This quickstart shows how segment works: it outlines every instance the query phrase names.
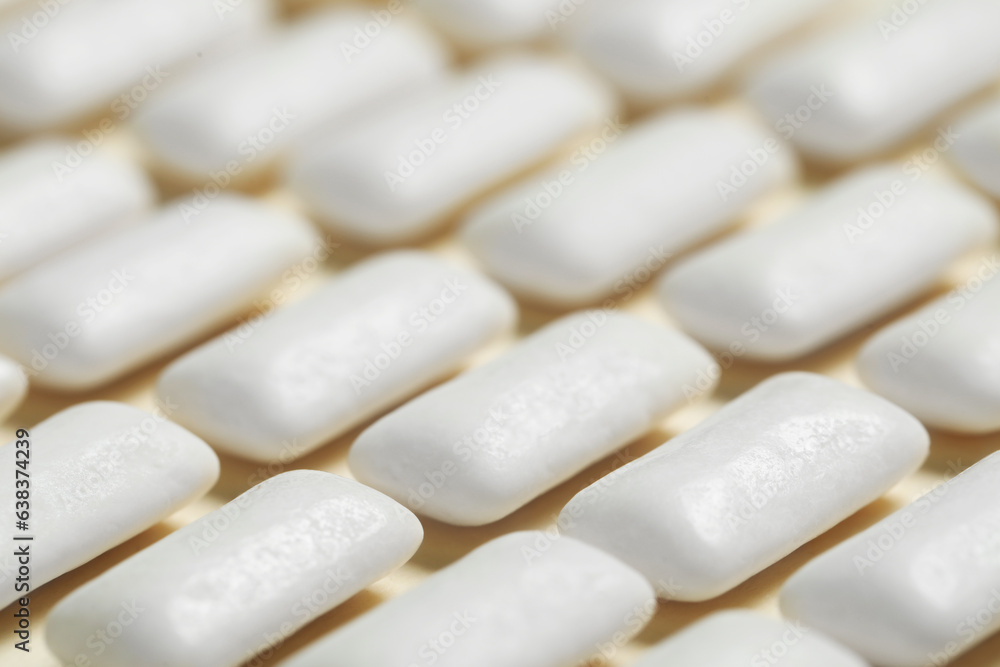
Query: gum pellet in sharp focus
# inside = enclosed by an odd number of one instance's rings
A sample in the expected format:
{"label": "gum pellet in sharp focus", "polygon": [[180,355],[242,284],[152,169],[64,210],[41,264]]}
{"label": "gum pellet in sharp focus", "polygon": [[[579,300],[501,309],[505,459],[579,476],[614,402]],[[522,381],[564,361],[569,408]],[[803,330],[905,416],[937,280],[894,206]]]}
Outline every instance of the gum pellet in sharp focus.
{"label": "gum pellet in sharp focus", "polygon": [[[757,125],[730,114],[705,109],[691,108],[660,114],[618,134],[608,134],[609,148],[599,156],[579,151],[566,164],[501,193],[469,214],[464,231],[464,240],[492,274],[516,292],[545,303],[565,307],[586,304],[606,295],[618,296],[635,290],[677,253],[732,224],[739,213],[760,196],[789,181],[795,170],[791,150]],[[742,169],[751,174],[738,189],[719,188]]]}
{"label": "gum pellet in sharp focus", "polygon": [[297,261],[309,255],[318,239],[306,222],[236,195],[223,195],[201,206],[195,199],[171,203],[140,224],[94,240],[20,275],[0,288],[0,350],[35,371],[32,382],[62,390],[81,390],[107,383],[235,318]]}
{"label": "gum pellet in sharp focus", "polygon": [[216,511],[184,527],[114,567],[61,600],[48,615],[46,636],[50,650],[70,663],[76,655],[92,655],[88,642],[96,628],[104,628],[117,619],[126,618],[129,626],[100,656],[100,667],[130,667],[153,664],[163,667],[234,667],[285,640],[298,629],[402,565],[415,552],[423,537],[420,523],[410,512],[382,494],[345,478],[318,471],[303,470],[284,473],[259,484]]}
{"label": "gum pellet in sharp focus", "polygon": [[353,444],[348,461],[356,478],[392,496],[415,511],[445,522],[463,525],[479,525],[498,520],[654,427],[656,421],[687,402],[697,391],[699,373],[710,375],[716,363],[706,351],[682,334],[619,312],[596,310],[569,316],[545,327],[502,356],[414,399],[365,430]]}
{"label": "gum pellet in sharp focus", "polygon": [[354,122],[346,124],[293,158],[288,175],[290,185],[320,221],[337,233],[368,244],[400,243],[425,235],[448,215],[477,194],[543,159],[573,139],[614,120],[616,102],[603,83],[569,62],[524,53],[492,58]]}
{"label": "gum pellet in sharp focus", "polygon": [[24,143],[0,155],[0,283],[46,259],[91,237],[134,221],[152,206],[155,194],[147,177],[137,166],[110,153],[98,151],[77,162],[72,160],[72,142],[63,138],[41,138]]}
{"label": "gum pellet in sharp focus", "polygon": [[990,202],[964,186],[927,174],[916,180],[895,166],[875,166],[856,171],[823,189],[798,208],[764,228],[749,230],[704,249],[670,268],[660,283],[660,299],[691,335],[712,348],[753,359],[776,361],[800,357],[816,350],[907,303],[933,285],[956,258],[998,236],[997,216]]}
{"label": "gum pellet in sharp focus", "polygon": [[644,626],[657,610],[652,590],[638,573],[609,555],[576,540],[536,531],[508,534],[482,546],[449,567],[436,573],[416,588],[388,601],[292,657],[285,667],[395,667],[433,663],[437,667],[547,667],[578,664],[599,653],[603,645],[622,646]]}
{"label": "gum pellet in sharp focus", "polygon": [[[219,477],[219,460],[203,441],[160,415],[146,413],[126,405],[112,402],[87,402],[65,409],[28,430],[30,446],[18,447],[14,441],[0,448],[0,491],[13,525],[15,492],[15,480],[30,479],[29,517],[25,531],[13,535],[30,535],[30,584],[32,590],[104,553],[157,523],[206,493]],[[0,555],[0,573],[4,582],[0,606],[4,606],[25,594],[16,592],[12,580],[18,566],[13,547]],[[18,461],[27,461],[28,477],[16,474]]]}
{"label": "gum pellet in sharp focus", "polygon": [[817,374],[786,373],[772,377],[723,407],[710,418],[578,493],[561,512],[558,525],[567,534],[613,553],[646,575],[663,598],[699,602],[725,593],[880,497],[923,462],[929,450],[929,435],[914,417],[880,397]]}
{"label": "gum pellet in sharp focus", "polygon": [[888,667],[923,667],[927,665],[943,665],[1000,630],[1000,453],[995,453],[920,498],[815,559],[792,576],[781,589],[780,604],[785,615],[805,623],[844,643],[877,665]]}
{"label": "gum pellet in sharp focus", "polygon": [[472,354],[513,326],[517,308],[508,295],[490,280],[421,252],[402,251],[381,255],[343,273],[303,301],[279,311],[251,332],[231,331],[180,358],[165,370],[158,383],[159,396],[176,404],[175,418],[214,445],[242,457],[268,461],[298,457],[456,369]]}

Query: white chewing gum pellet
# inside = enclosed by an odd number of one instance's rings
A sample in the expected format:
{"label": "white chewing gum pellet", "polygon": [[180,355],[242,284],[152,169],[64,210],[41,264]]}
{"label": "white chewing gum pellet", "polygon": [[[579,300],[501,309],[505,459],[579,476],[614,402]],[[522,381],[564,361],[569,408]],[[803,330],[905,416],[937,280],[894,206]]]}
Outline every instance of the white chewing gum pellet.
{"label": "white chewing gum pellet", "polygon": [[416,4],[428,19],[451,39],[466,49],[485,49],[535,40],[551,32],[560,21],[559,6],[562,0],[417,0]]}
{"label": "white chewing gum pellet", "polygon": [[570,43],[590,64],[610,79],[635,102],[648,105],[699,93],[715,84],[758,48],[813,16],[832,0],[771,0],[767,3],[748,0],[599,0],[590,11],[582,11],[579,18],[565,28]]}
{"label": "white chewing gum pellet", "polygon": [[303,455],[460,367],[471,355],[512,327],[517,317],[514,301],[490,280],[421,252],[403,251],[381,255],[343,273],[303,301],[280,310],[247,335],[238,329],[201,346],[168,366],[158,382],[159,396],[177,406],[172,416],[217,447],[242,457],[263,461],[288,460]]}
{"label": "white chewing gum pellet", "polygon": [[565,317],[529,337],[504,355],[414,399],[365,430],[353,444],[348,461],[355,477],[427,516],[457,525],[480,525],[495,522],[651,429],[657,421],[687,402],[702,372],[707,376],[716,363],[705,350],[681,333],[618,312],[594,310]]}
{"label": "white chewing gum pellet", "polygon": [[767,227],[743,232],[684,259],[666,273],[659,286],[662,303],[690,334],[710,347],[753,359],[771,361],[792,359],[813,352],[903,305],[933,286],[950,264],[970,250],[997,237],[997,215],[989,202],[967,188],[927,174],[917,181],[896,167],[875,166],[855,172],[823,189],[799,207]]}
{"label": "white chewing gum pellet", "polygon": [[1000,99],[995,99],[971,111],[956,122],[954,143],[949,154],[955,164],[971,179],[979,186],[995,197],[1000,199]]}
{"label": "white chewing gum pellet", "polygon": [[996,453],[866,530],[816,558],[791,577],[781,590],[780,602],[783,613],[821,631],[847,645],[877,665],[888,667],[921,667],[943,665],[1000,629],[1000,453]]}
{"label": "white chewing gum pellet", "polygon": [[73,166],[67,164],[72,149],[70,141],[59,138],[41,138],[21,145],[0,155],[0,283],[57,253],[98,234],[135,220],[149,209],[155,197],[152,185],[139,167],[107,152],[94,152]]}
{"label": "white chewing gum pellet", "polygon": [[[160,162],[175,170],[198,178],[211,177],[214,172],[241,173],[259,170],[295,140],[393,92],[413,86],[442,71],[447,58],[439,40],[415,23],[398,16],[373,39],[363,33],[372,19],[371,12],[350,8],[321,12],[304,17],[262,43],[213,66],[196,71],[142,106],[137,114],[137,128]],[[371,42],[366,46],[358,37],[359,33]]]}
{"label": "white chewing gum pellet", "polygon": [[[1000,0],[953,0],[923,4],[915,13],[906,13],[896,4],[882,16],[869,16],[850,26],[776,56],[750,77],[746,92],[754,103],[811,158],[833,162],[847,162],[870,156],[894,147],[954,104],[1000,77],[1000,40],[996,39],[995,27],[1000,24]],[[955,139],[950,130],[941,130],[937,151],[946,153]]]}
{"label": "white chewing gum pellet", "polygon": [[81,390],[102,385],[225,324],[251,305],[253,298],[273,284],[290,266],[310,253],[317,238],[306,222],[236,195],[223,195],[197,210],[195,201],[170,204],[143,223],[91,242],[20,275],[0,289],[0,350],[33,370],[33,382],[61,390]]}
{"label": "white chewing gum pellet", "polygon": [[773,665],[783,667],[869,667],[865,661],[844,647],[797,622],[785,622],[745,610],[728,610],[715,613],[683,630],[650,650],[631,667],[769,667]]}
{"label": "white chewing gum pellet", "polygon": [[[268,0],[246,0],[214,3],[203,0],[76,0],[60,4],[44,25],[36,29],[26,16],[12,15],[0,29],[11,44],[0,52],[0,126],[19,131],[31,131],[80,120],[85,116],[99,112],[124,119],[186,61],[223,44],[233,44],[261,31],[269,20],[273,9]],[[31,3],[25,11],[37,14],[39,8]],[[28,35],[26,26],[35,29]]]}
{"label": "white chewing gum pellet", "polygon": [[870,388],[911,412],[927,425],[964,433],[984,433],[1000,430],[1000,279],[1000,262],[995,254],[981,266],[978,274],[945,296],[913,314],[881,330],[859,352],[857,363],[861,377]]}
{"label": "white chewing gum pellet", "polygon": [[336,233],[369,244],[401,243],[426,234],[459,206],[491,186],[549,156],[554,151],[602,123],[614,123],[615,99],[602,83],[582,69],[560,60],[517,53],[482,62],[470,71],[449,78],[341,128],[293,158],[288,177],[291,186],[320,220]]}
{"label": "white chewing gum pellet", "polygon": [[19,406],[27,393],[28,387],[28,381],[27,376],[19,364],[4,356],[0,355],[0,423]]}
{"label": "white chewing gum pellet", "polygon": [[[200,439],[159,415],[149,414],[118,402],[86,402],[64,410],[29,429],[28,446],[19,439],[0,448],[0,502],[13,527],[15,514],[15,490],[23,488],[19,481],[30,480],[30,512],[27,531],[6,531],[8,544],[28,546],[30,553],[30,591],[15,592],[14,580],[19,566],[13,547],[5,549],[0,559],[0,608],[20,597],[28,597],[35,588],[83,564],[135,536],[205,494],[219,477],[219,462],[213,451]],[[32,541],[9,541],[24,536],[33,537]]]}
{"label": "white chewing gum pellet", "polygon": [[234,667],[276,646],[305,625],[405,563],[418,548],[424,532],[415,516],[387,497],[351,480],[319,471],[298,470],[279,475],[256,486],[223,507],[187,525],[96,578],[58,603],[47,616],[46,636],[50,650],[69,663],[78,655],[93,655],[87,638],[125,617],[128,625],[96,660],[101,667],[130,667],[155,664],[159,667]]}
{"label": "white chewing gum pellet", "polygon": [[884,399],[823,376],[799,372],[777,375],[732,401],[708,419],[580,492],[563,510],[558,521],[563,531],[620,557],[646,575],[663,598],[697,602],[722,595],[875,500],[922,463],[928,453],[929,435],[915,418]]}
{"label": "white chewing gum pellet", "polygon": [[401,596],[388,601],[290,658],[284,667],[404,667],[433,664],[437,667],[550,667],[579,664],[596,654],[608,643],[620,647],[641,630],[657,609],[652,590],[638,573],[611,556],[571,538],[552,537],[547,531],[517,532],[492,540]]}
{"label": "white chewing gum pellet", "polygon": [[[607,151],[592,161],[586,153],[576,153],[569,163],[496,196],[471,214],[464,229],[464,240],[493,275],[510,288],[534,300],[561,307],[585,305],[609,294],[626,294],[644,282],[674,254],[733,224],[735,216],[761,195],[790,180],[796,169],[791,150],[754,124],[728,114],[699,108],[663,113],[614,138]],[[742,175],[741,188],[723,187],[736,173]]]}

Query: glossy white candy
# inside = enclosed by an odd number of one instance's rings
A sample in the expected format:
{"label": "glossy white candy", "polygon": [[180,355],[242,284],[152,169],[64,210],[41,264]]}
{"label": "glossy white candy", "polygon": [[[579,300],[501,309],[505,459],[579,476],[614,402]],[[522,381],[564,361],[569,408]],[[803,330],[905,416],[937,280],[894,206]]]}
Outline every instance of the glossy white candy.
{"label": "glossy white candy", "polygon": [[572,44],[591,64],[613,81],[632,98],[644,103],[659,102],[701,92],[714,84],[755,50],[814,15],[821,8],[829,4],[831,0],[771,0],[764,2],[749,0],[593,0],[593,9],[578,0],[580,18],[566,28]]}
{"label": "glossy white candy", "polygon": [[[152,415],[120,403],[90,402],[70,407],[29,429],[31,447],[18,447],[15,440],[0,449],[0,490],[3,494],[2,506],[13,528],[15,513],[15,481],[26,479],[23,475],[16,477],[17,462],[27,460],[30,488],[30,514],[27,531],[4,530],[6,543],[16,545],[11,536],[29,536],[31,590],[85,563],[142,532],[206,493],[219,477],[219,459],[203,441],[158,414]],[[15,591],[14,584],[18,565],[13,546],[0,555],[0,607],[24,595]],[[28,449],[27,457],[15,452]]]}
{"label": "glossy white candy", "polygon": [[[1000,0],[952,0],[944,2],[895,3],[878,15],[863,17],[858,23],[785,52],[761,68],[749,81],[747,93],[759,108],[804,151],[819,160],[850,161],[878,153],[899,143],[958,101],[990,83],[1000,74],[1000,44],[994,28],[1000,24]],[[947,151],[953,140],[951,132],[942,132],[942,148]]]}
{"label": "glossy white candy", "polygon": [[[233,43],[259,31],[271,16],[271,4],[266,0],[78,0],[56,3],[56,9],[41,27],[15,13],[0,28],[8,46],[0,51],[0,126],[20,131],[29,131],[70,122],[98,111],[121,120],[146,99],[149,94],[181,69],[183,62],[225,42]],[[31,2],[26,7],[27,14],[47,15]]]}
{"label": "glossy white candy", "polygon": [[953,146],[949,154],[953,161],[977,184],[995,197],[1000,199],[1000,98],[979,107],[960,119],[955,125],[954,132],[956,136]]}
{"label": "glossy white candy", "polygon": [[151,206],[155,195],[151,185],[139,167],[106,152],[97,152],[77,161],[72,159],[74,148],[71,141],[60,138],[42,138],[23,144],[0,155],[0,282],[92,236],[132,221]]}
{"label": "glossy white candy", "polygon": [[125,615],[129,626],[99,657],[101,667],[129,667],[151,663],[164,667],[233,667],[276,645],[306,624],[405,563],[423,540],[420,523],[412,514],[382,494],[347,479],[323,472],[302,470],[282,474],[254,487],[225,506],[184,527],[108,571],[62,600],[48,615],[46,638],[54,654],[70,663],[77,654],[92,655],[87,638]]}
{"label": "glossy white candy", "polygon": [[0,350],[37,372],[32,381],[59,389],[84,389],[106,383],[213,330],[247,308],[255,296],[275,282],[294,262],[308,255],[317,239],[306,223],[240,197],[223,195],[199,209],[197,201],[173,203],[141,224],[91,242],[19,276],[0,289]]}
{"label": "glossy white candy", "polygon": [[417,85],[443,69],[446,55],[438,41],[421,27],[403,17],[395,17],[373,37],[365,33],[369,23],[378,26],[370,12],[352,8],[311,14],[252,48],[229,57],[226,61],[198,70],[142,107],[137,116],[138,128],[158,159],[175,169],[203,178],[221,172],[221,179],[262,168],[293,141],[395,91]]}
{"label": "glossy white candy", "polygon": [[781,591],[782,612],[841,641],[881,667],[921,667],[944,664],[1000,629],[1000,502],[1000,454],[991,455],[952,480],[815,559],[790,578]]}
{"label": "glossy white candy", "polygon": [[509,534],[489,542],[400,597],[388,601],[289,659],[285,667],[402,667],[431,664],[441,667],[544,667],[579,664],[617,638],[622,646],[644,626],[656,609],[652,590],[638,573],[611,556],[575,540],[535,531]]}
{"label": "glossy white candy", "polygon": [[845,648],[798,622],[784,622],[745,610],[730,610],[716,613],[679,632],[653,648],[631,667],[769,667],[776,664],[782,667],[868,667],[866,662]]}
{"label": "glossy white candy", "polygon": [[473,49],[481,49],[533,40],[549,34],[561,23],[559,7],[563,0],[416,0],[415,4],[434,24],[462,46]]}
{"label": "glossy white candy", "polygon": [[544,158],[573,138],[614,119],[615,103],[603,84],[582,70],[559,60],[521,54],[493,59],[377,111],[354,123],[347,124],[294,159],[289,177],[292,186],[322,222],[336,232],[367,243],[398,243],[426,233],[457,207],[485,189]]}
{"label": "glossy white candy", "polygon": [[684,335],[621,313],[594,310],[566,317],[537,332],[501,357],[424,394],[386,416],[364,431],[352,446],[349,461],[354,477],[429,517],[460,525],[479,525],[496,521],[652,428],[657,420],[686,402],[697,383],[699,373],[707,374],[716,367],[710,355]]}
{"label": "glossy white candy", "polygon": [[961,432],[980,433],[1000,430],[1000,268],[1000,259],[995,254],[985,260],[971,279],[921,310],[883,329],[862,348],[858,358],[858,368],[862,378],[869,387],[912,413],[928,425]]}
{"label": "glossy white candy", "polygon": [[468,356],[513,326],[517,309],[510,297],[489,280],[468,271],[457,269],[427,254],[409,251],[383,255],[353,268],[301,302],[281,310],[249,333],[238,329],[209,342],[173,363],[161,377],[157,388],[161,398],[177,404],[175,418],[220,448],[249,459],[286,461],[306,453],[459,367]]}
{"label": "glossy white candy", "polygon": [[676,265],[664,277],[660,285],[661,300],[689,333],[711,347],[756,359],[777,360],[796,358],[818,349],[901,306],[931,286],[957,257],[997,236],[997,217],[990,203],[964,187],[926,175],[915,181],[906,171],[887,166],[876,166],[852,173],[816,194],[802,206],[766,228],[744,232],[707,248]]}
{"label": "glossy white candy", "polygon": [[[531,298],[564,307],[590,303],[603,296],[629,294],[644,283],[676,253],[730,225],[737,214],[760,195],[789,180],[795,168],[791,151],[756,125],[727,114],[698,109],[667,112],[626,131],[621,137],[609,133],[610,147],[600,155],[578,150],[563,166],[502,193],[471,214],[463,238],[493,274],[512,289]],[[725,187],[733,177],[741,179],[742,187],[730,190]]]}
{"label": "glossy white candy", "polygon": [[645,574],[662,597],[690,601],[706,600],[730,590],[882,495],[921,464],[928,452],[929,436],[916,419],[884,399],[817,374],[788,373],[775,376],[734,400],[705,421],[580,492],[562,511],[558,522],[564,532],[613,553]]}
{"label": "glossy white candy", "polygon": [[28,388],[28,379],[20,365],[8,358],[0,355],[0,423],[18,407],[25,396]]}

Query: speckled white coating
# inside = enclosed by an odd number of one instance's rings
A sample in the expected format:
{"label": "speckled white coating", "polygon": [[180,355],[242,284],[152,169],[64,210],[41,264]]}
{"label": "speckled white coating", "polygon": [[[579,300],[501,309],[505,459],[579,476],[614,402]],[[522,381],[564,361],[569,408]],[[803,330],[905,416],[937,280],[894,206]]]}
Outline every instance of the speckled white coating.
{"label": "speckled white coating", "polygon": [[0,289],[0,351],[39,372],[32,382],[63,390],[83,390],[104,384],[231,321],[297,261],[309,255],[319,240],[305,221],[236,195],[221,195],[202,208],[188,200],[170,204],[140,224],[95,240],[23,274]]}
{"label": "speckled white coating", "polygon": [[0,282],[94,235],[133,221],[151,206],[155,196],[152,185],[138,166],[106,152],[96,152],[70,167],[65,164],[71,154],[72,141],[61,138],[37,138],[5,151],[0,157]]}
{"label": "speckled white coating", "polygon": [[915,181],[899,168],[886,165],[859,169],[824,189],[784,217],[764,228],[745,231],[682,260],[667,272],[659,285],[661,301],[689,333],[710,347],[725,350],[736,344],[743,345],[746,358],[774,361],[800,357],[818,349],[907,303],[933,285],[952,262],[973,248],[997,238],[997,215],[990,202],[962,185],[927,175]]}
{"label": "speckled white coating", "polygon": [[995,254],[983,263],[974,278],[913,314],[884,328],[868,341],[858,354],[857,363],[860,375],[869,387],[912,413],[930,426],[966,433],[984,433],[1000,430],[1000,258]]}
{"label": "speckled white coating", "polygon": [[28,380],[27,376],[19,364],[8,358],[0,355],[0,423],[18,407],[27,393],[28,387]]}
{"label": "speckled white coating", "polygon": [[94,655],[85,642],[93,632],[136,608],[129,625],[93,664],[100,667],[134,667],[141,664],[162,667],[235,667],[330,609],[403,564],[415,552],[422,539],[422,528],[415,516],[382,494],[342,477],[323,472],[302,470],[285,473],[258,485],[216,511],[184,527],[123,562],[66,597],[49,613],[46,637],[51,651],[68,662],[79,654]]}
{"label": "speckled white coating", "polygon": [[[149,414],[118,402],[89,402],[70,407],[29,429],[30,530],[15,534],[32,536],[30,570],[32,590],[135,536],[206,493],[219,477],[219,461],[205,442],[159,415]],[[0,508],[13,526],[15,507],[15,472],[18,459],[16,441],[0,447]],[[0,608],[24,594],[15,592],[13,582],[17,568],[13,546],[0,554]],[[13,544],[10,527],[4,526],[5,543]]]}
{"label": "speckled white coating", "polygon": [[158,159],[174,169],[203,178],[233,162],[244,172],[260,170],[296,139],[397,91],[417,86],[442,72],[447,58],[439,39],[405,16],[394,16],[366,46],[359,36],[373,19],[371,12],[357,7],[344,7],[312,13],[273,34],[267,39],[216,64],[200,69],[139,107],[135,125]]}
{"label": "speckled white coating", "polygon": [[1000,630],[1000,453],[995,453],[918,500],[816,558],[792,576],[781,590],[781,611],[834,637],[881,667],[918,667],[941,665]]}
{"label": "speckled white coating", "polygon": [[[24,38],[26,18],[15,12],[6,16],[0,30],[9,45],[0,51],[0,125],[19,131],[31,131],[66,124],[96,112],[109,113],[118,121],[128,116],[137,102],[181,72],[187,60],[203,55],[224,44],[232,44],[262,30],[274,10],[270,0],[241,0],[237,2],[207,2],[203,0],[102,0],[58,3],[55,8],[25,3],[26,14],[44,17],[31,19],[34,30],[29,40]],[[133,84],[139,91],[131,95]]]}
{"label": "speckled white coating", "polygon": [[[607,151],[592,161],[578,153],[565,164],[497,195],[469,214],[462,238],[492,274],[513,290],[532,299],[561,307],[592,303],[602,296],[627,294],[649,280],[675,254],[720,231],[759,196],[788,181],[796,170],[791,148],[767,133],[762,127],[731,114],[700,108],[667,111],[628,129],[609,143]],[[721,193],[719,183],[725,183],[746,163],[754,172],[741,188]]]}
{"label": "speckled white coating", "polygon": [[929,450],[929,436],[916,419],[884,399],[820,375],[799,372],[775,375],[731,402],[702,423],[578,493],[563,510],[558,521],[563,531],[622,558],[654,582],[661,597],[689,601],[706,600],[728,591],[881,496],[923,462]]}
{"label": "speckled white coating", "polygon": [[630,667],[869,667],[865,661],[847,649],[798,622],[786,622],[744,610],[727,610],[710,615],[655,646]]}
{"label": "speckled white coating", "polygon": [[[415,511],[445,522],[463,525],[479,525],[498,520],[652,428],[655,422],[696,395],[699,373],[716,378],[714,360],[706,351],[682,334],[619,312],[595,310],[568,316],[545,327],[502,356],[420,396],[375,423],[357,437],[348,460],[355,478],[392,496]],[[715,387],[710,380],[705,393]]]}
{"label": "speckled white coating", "polygon": [[599,644],[610,642],[617,633],[626,640],[638,633],[657,609],[651,588],[638,573],[609,555],[573,539],[535,531],[514,533],[492,540],[449,567],[436,573],[416,588],[381,605],[284,662],[284,667],[404,667],[433,664],[437,667],[548,667],[577,664],[599,652]]}
{"label": "speckled white coating", "polygon": [[632,99],[645,104],[657,103],[702,92],[713,85],[760,47],[814,15],[831,0],[660,0],[577,0],[572,3],[580,8],[565,26],[559,24],[559,29],[588,63],[610,79]]}
{"label": "speckled white coating", "polygon": [[293,157],[288,176],[290,186],[301,197],[317,219],[333,231],[368,244],[400,243],[425,235],[446,216],[475,195],[543,159],[573,139],[615,118],[617,101],[601,81],[570,61],[520,53],[495,57],[345,125]]}
{"label": "speckled white coating", "polygon": [[475,273],[452,266],[425,252],[402,251],[381,255],[350,269],[299,303],[279,311],[246,337],[230,333],[209,342],[169,365],[158,382],[158,395],[178,405],[173,417],[217,446],[239,456],[260,460],[289,460],[307,452],[458,368],[473,353],[514,325],[517,306],[501,288]]}
{"label": "speckled white coating", "polygon": [[[874,3],[877,11],[818,39],[808,40],[775,56],[750,77],[745,92],[770,120],[788,129],[798,148],[816,159],[840,162],[857,160],[889,149],[914,133],[951,106],[992,82],[1000,73],[1000,44],[994,28],[1000,24],[1000,0],[950,0],[907,5]],[[946,122],[938,152],[946,152],[955,141]]]}

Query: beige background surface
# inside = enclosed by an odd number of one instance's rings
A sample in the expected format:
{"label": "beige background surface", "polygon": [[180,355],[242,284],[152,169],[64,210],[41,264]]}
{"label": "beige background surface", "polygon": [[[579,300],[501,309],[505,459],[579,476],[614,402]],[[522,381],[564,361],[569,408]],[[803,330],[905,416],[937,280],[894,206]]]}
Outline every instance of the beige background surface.
{"label": "beige background surface", "polygon": [[[255,664],[275,664],[303,646],[389,598],[398,595],[493,537],[519,530],[551,526],[558,511],[578,491],[616,467],[639,456],[694,425],[734,397],[776,372],[794,369],[822,372],[860,387],[852,361],[857,348],[874,330],[920,305],[924,299],[809,358],[785,365],[758,365],[740,361],[726,371],[716,395],[689,406],[662,422],[657,430],[573,478],[501,522],[481,528],[458,528],[424,519],[425,541],[415,557],[406,566],[312,623],[282,645],[271,658]],[[635,641],[621,650],[613,665],[629,665],[644,649],[710,612],[733,607],[755,608],[776,616],[776,593],[782,582],[809,559],[866,527],[942,482],[956,469],[964,469],[1000,447],[1000,434],[968,438],[932,431],[932,452],[927,464],[884,497],[726,595],[705,603],[661,603],[655,617]],[[45,615],[64,595],[177,528],[222,505],[257,482],[262,475],[298,468],[314,468],[349,476],[345,461],[348,447],[361,428],[285,468],[265,471],[259,465],[222,455],[222,477],[207,497],[82,567],[40,588],[32,597],[32,653],[28,656],[13,649],[12,607],[0,612],[0,666],[51,667],[60,664],[45,648]],[[60,410],[87,399],[118,400],[149,410],[154,407],[152,384],[167,359],[105,389],[84,395],[62,395],[33,390],[25,404],[0,427],[0,442],[10,441],[16,428],[30,427]],[[837,173],[806,164],[799,183],[761,202],[739,225],[762,225]],[[152,168],[165,198],[189,192],[191,186],[161,175],[140,150],[126,127],[109,138],[115,150],[132,152]],[[470,266],[476,263],[452,237],[460,213],[444,223],[442,233],[421,246]],[[324,271],[290,298],[297,301],[318,283],[371,252],[345,245],[337,249]],[[953,663],[957,667],[1000,667],[1000,636],[996,636]],[[650,319],[674,326],[647,288],[619,307]],[[293,198],[267,179],[241,187],[273,202],[277,206],[297,208]],[[562,314],[522,304],[522,317],[517,336],[523,336]],[[725,85],[706,101],[731,107],[738,113],[752,113],[737,96],[735,86]],[[955,114],[951,111],[892,159],[904,158],[927,142]],[[972,255],[941,282],[940,293],[960,283],[978,260]],[[873,2],[845,2],[822,21],[834,22],[868,7]],[[511,336],[476,357],[473,366],[493,357],[517,339]],[[819,26],[810,26],[794,37],[801,38]],[[1000,248],[985,248],[982,253],[1000,253]],[[630,121],[643,115],[632,110]]]}

